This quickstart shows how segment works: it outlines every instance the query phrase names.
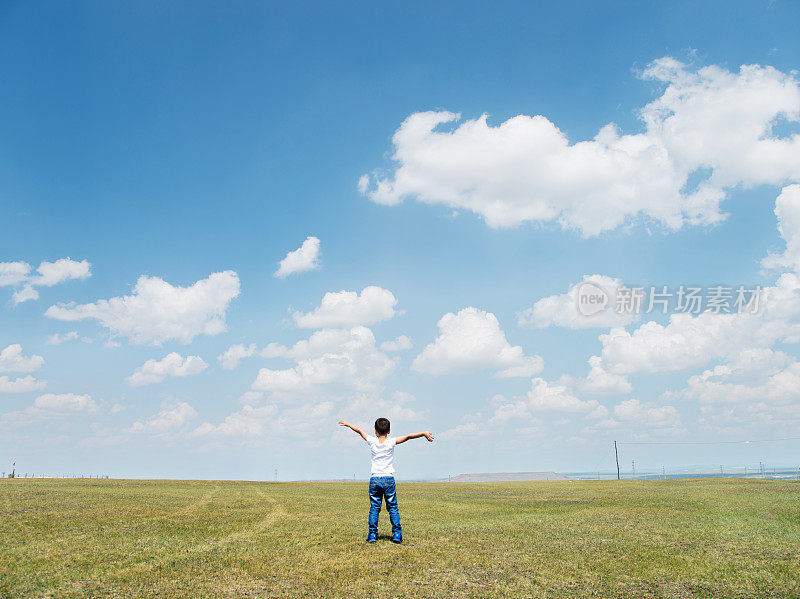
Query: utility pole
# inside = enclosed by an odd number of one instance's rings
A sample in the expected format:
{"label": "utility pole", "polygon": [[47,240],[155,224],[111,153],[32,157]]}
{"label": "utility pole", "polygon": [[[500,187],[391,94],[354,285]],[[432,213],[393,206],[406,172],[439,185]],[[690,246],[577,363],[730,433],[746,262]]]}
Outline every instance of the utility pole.
{"label": "utility pole", "polygon": [[634,477],[636,473],[635,468],[635,460],[632,460],[632,474]]}
{"label": "utility pole", "polygon": [[278,470],[276,467],[274,473],[275,478],[275,482],[279,481],[278,480]]}
{"label": "utility pole", "polygon": [[620,472],[618,454],[617,442],[615,439],[614,443],[617,472],[617,479],[620,480]]}

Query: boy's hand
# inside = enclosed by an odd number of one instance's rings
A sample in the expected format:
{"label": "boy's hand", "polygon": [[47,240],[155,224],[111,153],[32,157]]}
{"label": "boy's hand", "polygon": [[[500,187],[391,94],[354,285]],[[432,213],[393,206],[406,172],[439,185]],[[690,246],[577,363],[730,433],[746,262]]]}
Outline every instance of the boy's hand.
{"label": "boy's hand", "polygon": [[338,425],[348,427],[350,426],[350,423],[344,420],[339,420],[338,423]]}
{"label": "boy's hand", "polygon": [[427,440],[427,441],[432,442],[434,441],[434,437],[430,431],[426,431],[422,433],[423,435]]}

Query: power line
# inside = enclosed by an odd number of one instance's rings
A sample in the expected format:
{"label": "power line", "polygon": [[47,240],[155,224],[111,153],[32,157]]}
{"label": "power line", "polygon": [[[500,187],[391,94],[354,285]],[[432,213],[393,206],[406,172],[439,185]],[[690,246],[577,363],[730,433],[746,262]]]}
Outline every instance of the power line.
{"label": "power line", "polygon": [[800,437],[785,437],[787,438],[765,439],[746,440],[736,441],[674,441],[652,442],[619,442],[619,445],[707,445],[730,444],[740,444],[761,443],[785,441],[796,440],[800,440]]}

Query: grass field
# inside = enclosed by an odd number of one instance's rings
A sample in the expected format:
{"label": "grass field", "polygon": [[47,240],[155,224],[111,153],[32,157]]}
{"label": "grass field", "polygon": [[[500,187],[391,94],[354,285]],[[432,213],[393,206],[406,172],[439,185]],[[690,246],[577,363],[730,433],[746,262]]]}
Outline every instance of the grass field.
{"label": "grass field", "polygon": [[0,481],[0,597],[130,597],[240,597],[337,596],[360,597],[576,597],[800,597],[800,484],[764,480],[716,480],[462,484],[398,484],[398,493],[406,543],[398,546],[390,543],[388,519],[383,511],[379,543],[365,545],[367,500],[365,483],[281,483],[17,479]]}

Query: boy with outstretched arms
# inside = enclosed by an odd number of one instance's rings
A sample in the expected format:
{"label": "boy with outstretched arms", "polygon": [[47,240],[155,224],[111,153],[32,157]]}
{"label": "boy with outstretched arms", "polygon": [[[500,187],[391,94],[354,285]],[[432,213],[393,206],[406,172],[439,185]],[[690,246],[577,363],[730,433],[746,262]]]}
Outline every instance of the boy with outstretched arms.
{"label": "boy with outstretched arms", "polygon": [[362,437],[369,445],[372,457],[371,476],[369,486],[370,507],[368,523],[368,535],[366,541],[370,543],[377,541],[378,520],[383,499],[385,501],[392,527],[392,541],[396,543],[402,543],[403,539],[397,502],[393,462],[394,449],[396,445],[403,443],[408,440],[424,437],[430,442],[434,440],[433,435],[428,431],[397,437],[390,437],[390,421],[385,418],[378,418],[375,422],[375,436],[368,435],[358,427],[341,419],[338,424],[351,429]]}

